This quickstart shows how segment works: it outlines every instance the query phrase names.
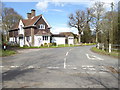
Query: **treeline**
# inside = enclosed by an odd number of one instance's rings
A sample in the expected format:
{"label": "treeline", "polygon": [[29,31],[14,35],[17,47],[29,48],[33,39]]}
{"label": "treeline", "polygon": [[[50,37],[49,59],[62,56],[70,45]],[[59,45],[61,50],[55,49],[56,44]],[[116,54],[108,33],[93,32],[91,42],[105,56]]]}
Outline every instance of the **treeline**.
{"label": "treeline", "polygon": [[[120,29],[120,21],[118,23],[118,20],[120,20],[120,12],[118,14],[118,9],[115,9],[116,5],[113,4],[115,3],[111,3],[109,4],[110,8],[110,11],[106,10],[105,5],[105,3],[101,2],[96,2],[91,6],[93,7],[88,8],[84,11],[80,10],[78,10],[74,13],[70,14],[69,19],[69,25],[70,27],[74,27],[77,28],[79,36],[79,43],[84,42],[84,43],[93,42],[97,43],[112,44],[119,44],[120,40],[119,38],[120,32],[119,27]],[[119,16],[119,19],[118,18]]]}

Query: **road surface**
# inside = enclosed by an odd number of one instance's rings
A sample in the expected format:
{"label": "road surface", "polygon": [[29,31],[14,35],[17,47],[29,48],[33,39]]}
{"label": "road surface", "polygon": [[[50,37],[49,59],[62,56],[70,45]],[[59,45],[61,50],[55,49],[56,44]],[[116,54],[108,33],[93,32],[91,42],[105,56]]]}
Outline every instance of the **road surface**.
{"label": "road surface", "polygon": [[26,49],[15,55],[6,57],[3,58],[2,66],[0,66],[2,69],[3,88],[118,88],[118,60],[117,58],[113,58],[108,56],[100,55],[96,53],[91,52],[90,49],[93,46],[83,46],[79,47],[72,47],[58,48],[38,49]]}

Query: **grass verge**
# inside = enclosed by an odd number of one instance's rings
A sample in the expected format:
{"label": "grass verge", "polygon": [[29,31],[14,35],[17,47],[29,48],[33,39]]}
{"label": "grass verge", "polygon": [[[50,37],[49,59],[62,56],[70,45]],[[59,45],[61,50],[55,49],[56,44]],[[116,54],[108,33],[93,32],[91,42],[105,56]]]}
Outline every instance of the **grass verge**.
{"label": "grass verge", "polygon": [[68,47],[73,47],[82,46],[80,45],[67,45],[69,44],[64,45],[62,44],[63,45],[53,46],[48,46],[50,47],[46,46],[42,46],[38,47],[33,46],[29,47],[28,46],[20,47],[22,49],[26,49],[39,48],[55,48]]}
{"label": "grass verge", "polygon": [[5,50],[7,51],[1,50],[0,51],[0,57],[9,56],[15,54],[16,54],[16,52],[11,50]]}
{"label": "grass verge", "polygon": [[92,47],[91,50],[92,51],[96,53],[98,53],[104,55],[108,55],[113,57],[120,58],[119,54],[120,52],[118,51],[114,51],[110,53],[106,51],[100,50],[102,49],[97,49],[96,47]]}
{"label": "grass verge", "polygon": [[82,46],[95,45],[95,43],[83,43],[79,45],[74,45],[64,44],[66,45],[62,44],[57,46],[50,46],[48,47],[46,44],[46,46],[34,47],[36,46],[27,47],[29,46],[19,47],[21,49],[30,49],[39,48],[55,48],[68,47],[75,47]]}

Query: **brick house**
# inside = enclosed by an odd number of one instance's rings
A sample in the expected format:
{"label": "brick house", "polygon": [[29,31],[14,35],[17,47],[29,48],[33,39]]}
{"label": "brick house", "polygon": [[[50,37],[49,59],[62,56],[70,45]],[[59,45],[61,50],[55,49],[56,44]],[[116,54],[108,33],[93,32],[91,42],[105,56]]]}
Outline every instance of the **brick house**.
{"label": "brick house", "polygon": [[[23,19],[18,22],[10,31],[9,29],[9,42],[13,42],[19,44],[21,48],[22,47],[25,45],[30,46],[40,46],[45,44],[45,43],[49,44],[48,43],[65,44],[66,44],[66,35],[62,34],[63,33],[57,34],[52,34],[50,31],[51,27],[42,14],[37,16],[35,14],[35,9],[34,11],[32,8],[31,13],[27,13],[27,19]],[[69,44],[71,44],[75,43],[72,41],[73,42]],[[72,36],[71,38],[73,38]]]}
{"label": "brick house", "polygon": [[19,44],[20,44],[21,47],[25,46],[23,45],[34,46],[40,46],[42,44],[46,43],[50,43],[51,39],[51,37],[52,33],[50,31],[51,27],[45,19],[42,14],[37,16],[35,16],[35,9],[34,11],[32,8],[31,13],[27,13],[27,18],[29,19],[24,19],[19,21],[19,23],[18,23],[10,30],[9,31],[9,41],[11,42],[15,42]]}

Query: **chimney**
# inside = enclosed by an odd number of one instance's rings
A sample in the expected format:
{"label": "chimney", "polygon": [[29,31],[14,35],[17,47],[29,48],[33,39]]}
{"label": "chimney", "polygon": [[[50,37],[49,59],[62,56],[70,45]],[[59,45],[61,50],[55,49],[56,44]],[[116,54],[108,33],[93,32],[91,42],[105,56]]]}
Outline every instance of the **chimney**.
{"label": "chimney", "polygon": [[30,19],[31,17],[31,13],[27,13],[27,18]]}
{"label": "chimney", "polygon": [[34,17],[35,15],[35,10],[33,8],[31,11],[31,17]]}

